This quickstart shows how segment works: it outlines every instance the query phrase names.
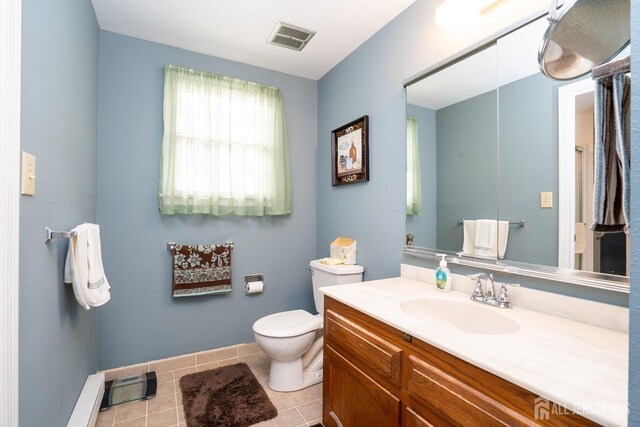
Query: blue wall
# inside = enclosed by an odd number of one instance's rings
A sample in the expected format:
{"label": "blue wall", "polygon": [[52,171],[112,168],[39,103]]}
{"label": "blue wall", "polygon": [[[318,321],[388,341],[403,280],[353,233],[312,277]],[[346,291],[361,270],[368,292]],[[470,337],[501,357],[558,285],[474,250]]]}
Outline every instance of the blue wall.
{"label": "blue wall", "polygon": [[[328,256],[330,243],[336,237],[341,235],[354,238],[358,241],[357,262],[365,267],[364,280],[371,280],[399,275],[400,252],[404,243],[406,216],[406,99],[403,82],[412,72],[412,57],[425,51],[428,41],[425,36],[429,11],[428,2],[418,1],[375,34],[324,76],[318,83],[317,197],[318,201],[317,256]],[[331,187],[331,131],[365,114],[369,116],[370,182]]]}
{"label": "blue wall", "polygon": [[[558,118],[557,108],[558,87],[568,84],[553,81],[539,73],[499,87],[499,199],[498,215],[500,219],[514,221],[523,219],[527,222],[525,227],[510,227],[507,249],[505,259],[536,264],[558,266],[558,238],[549,236],[558,236]],[[540,208],[540,192],[553,192],[554,196],[553,208]]]}
{"label": "blue wall", "polygon": [[[316,236],[315,159],[317,103],[317,85],[314,81],[102,31],[100,37],[99,129],[98,136],[98,220],[101,225],[104,263],[111,286],[112,299],[99,312],[99,366],[104,369],[239,343],[253,341],[252,323],[261,316],[289,309],[313,309],[311,281],[306,269],[315,255]],[[157,193],[158,165],[162,133],[163,68],[164,64],[175,64],[277,86],[283,94],[288,128],[293,182],[293,212],[290,216],[253,218],[249,217],[163,216],[158,212]],[[188,243],[211,243],[234,241],[232,277],[234,289],[230,295],[182,298],[174,299],[171,295],[171,258],[165,247],[169,241]],[[265,273],[265,294],[245,297],[243,290],[243,274]]]}
{"label": "blue wall", "polygon": [[98,55],[99,30],[90,1],[45,2],[36,0],[23,0],[22,88],[22,131],[21,149],[37,156],[37,181],[35,197],[22,196],[20,222],[20,373],[20,426],[64,426],[68,420],[87,375],[97,369],[96,342],[96,309],[86,312],[76,303],[71,286],[63,284],[63,266],[68,242],[63,238],[44,245],[44,228],[69,229],[82,222],[96,222],[96,162]]}
{"label": "blue wall", "polygon": [[498,169],[495,162],[498,157],[497,117],[498,113],[498,96],[495,90],[446,107],[436,111],[437,157],[437,207],[438,211],[437,238],[437,248],[456,252],[461,250],[463,245],[463,227],[459,224],[459,219],[498,219]]}
{"label": "blue wall", "polygon": [[436,111],[408,104],[407,109],[407,114],[416,118],[418,129],[418,139],[420,154],[421,176],[422,209],[420,215],[406,215],[406,232],[414,235],[414,245],[432,248],[436,248],[437,203],[437,164],[436,159],[437,155],[436,148]]}
{"label": "blue wall", "polygon": [[[631,264],[632,289],[630,301],[630,339],[629,354],[630,360],[629,383],[629,401],[631,414],[629,418],[629,426],[640,426],[640,279],[640,233],[637,225],[631,228],[631,251],[632,255]],[[632,90],[632,126],[631,161],[634,166],[640,164],[640,93],[635,86]],[[631,0],[631,7],[632,45],[632,70],[640,70],[640,0]],[[637,214],[640,210],[640,199],[638,190],[640,186],[640,168],[634,167],[631,171],[631,211],[632,221],[637,222]],[[637,85],[637,75],[633,83]]]}

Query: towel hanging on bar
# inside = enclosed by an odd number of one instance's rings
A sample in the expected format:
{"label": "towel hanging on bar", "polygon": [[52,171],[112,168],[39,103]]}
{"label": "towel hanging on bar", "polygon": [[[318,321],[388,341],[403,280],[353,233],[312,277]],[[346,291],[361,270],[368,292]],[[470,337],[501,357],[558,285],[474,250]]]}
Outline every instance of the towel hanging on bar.
{"label": "towel hanging on bar", "polygon": [[172,245],[173,273],[172,287],[173,297],[179,297],[213,294],[231,293],[231,254],[233,247],[232,242],[221,245],[186,245],[178,244]]}
{"label": "towel hanging on bar", "polygon": [[594,196],[592,230],[599,232],[619,232],[623,231],[628,234],[630,229],[630,109],[631,77],[625,71],[614,75],[607,75],[596,80],[595,103]]}

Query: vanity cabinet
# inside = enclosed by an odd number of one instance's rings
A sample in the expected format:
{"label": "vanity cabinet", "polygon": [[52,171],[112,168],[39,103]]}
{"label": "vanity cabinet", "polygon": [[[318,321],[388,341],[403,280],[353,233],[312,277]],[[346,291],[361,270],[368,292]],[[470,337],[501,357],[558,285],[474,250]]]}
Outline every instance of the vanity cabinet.
{"label": "vanity cabinet", "polygon": [[359,427],[378,426],[382,427],[497,426],[589,426],[598,424],[572,413],[553,414],[546,420],[535,420],[537,395],[404,333],[325,295],[325,317],[323,403],[323,426],[328,427]]}

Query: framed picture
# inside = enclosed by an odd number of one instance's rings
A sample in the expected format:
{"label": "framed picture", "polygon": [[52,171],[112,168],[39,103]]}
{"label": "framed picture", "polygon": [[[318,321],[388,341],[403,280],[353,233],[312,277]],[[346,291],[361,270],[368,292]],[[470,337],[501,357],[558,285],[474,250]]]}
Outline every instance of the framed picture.
{"label": "framed picture", "polygon": [[368,146],[368,116],[366,115],[332,131],[332,185],[334,186],[359,182],[369,181]]}

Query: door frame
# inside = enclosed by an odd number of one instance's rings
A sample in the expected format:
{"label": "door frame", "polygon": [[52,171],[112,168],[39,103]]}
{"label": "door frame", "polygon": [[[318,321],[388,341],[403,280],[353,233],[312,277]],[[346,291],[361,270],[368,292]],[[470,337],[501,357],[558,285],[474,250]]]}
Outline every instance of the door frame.
{"label": "door frame", "polygon": [[0,262],[0,379],[0,408],[0,426],[19,426],[19,325],[19,217],[20,193],[19,184],[20,162],[21,66],[22,0],[2,0],[0,4],[0,50],[7,60],[0,61],[0,204]]}
{"label": "door frame", "polygon": [[575,231],[575,152],[576,130],[576,97],[594,91],[595,85],[592,79],[586,79],[561,87],[558,90],[558,148],[559,152],[558,163],[559,178],[558,201],[558,217],[559,221],[558,232],[558,268],[574,269],[575,263],[575,243],[574,239]]}

